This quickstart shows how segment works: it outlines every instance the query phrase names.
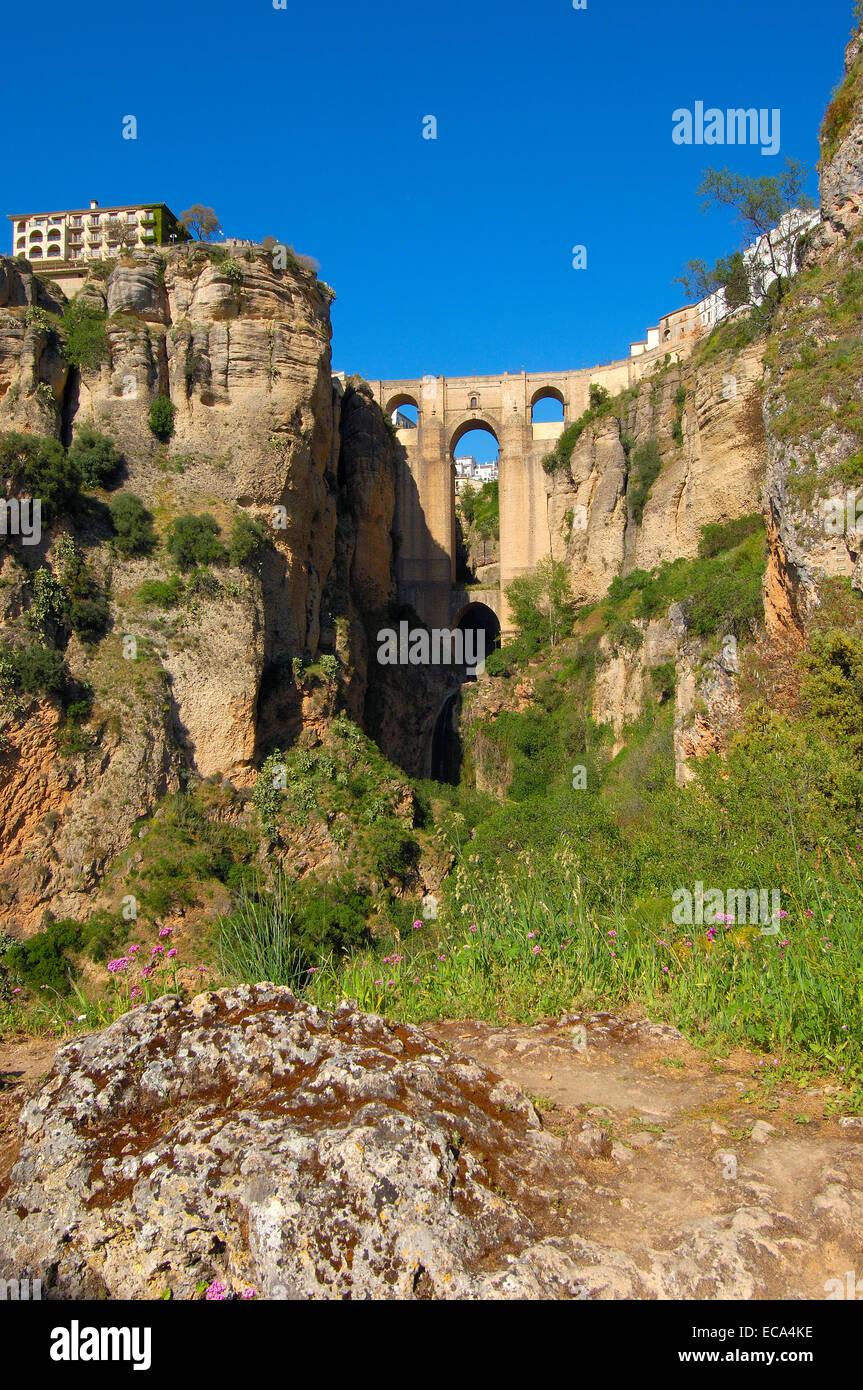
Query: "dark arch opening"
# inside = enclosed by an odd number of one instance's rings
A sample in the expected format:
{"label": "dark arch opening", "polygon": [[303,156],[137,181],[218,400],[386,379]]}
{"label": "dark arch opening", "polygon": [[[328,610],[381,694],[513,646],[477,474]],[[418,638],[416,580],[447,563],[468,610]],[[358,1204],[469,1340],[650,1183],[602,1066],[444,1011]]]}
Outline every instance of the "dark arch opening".
{"label": "dark arch opening", "polygon": [[[470,649],[474,651],[480,651],[486,657],[500,646],[501,632],[499,620],[493,610],[482,602],[474,602],[467,605],[457,620],[456,627],[466,633],[470,632],[474,634]],[[469,670],[468,679],[476,679],[476,670]],[[478,646],[481,635],[482,646]]]}
{"label": "dark arch opening", "polygon": [[[459,718],[461,707],[461,691],[456,691],[445,698],[437,717],[432,734],[431,755],[431,777],[437,781],[455,784],[459,783],[463,749],[459,726]],[[486,657],[500,645],[500,623],[493,610],[481,602],[472,602],[464,608],[454,624],[456,630],[473,633],[470,649],[472,653],[479,651]],[[476,680],[476,670],[468,667],[465,680]],[[482,636],[482,647],[476,646],[480,632]]]}
{"label": "dark arch opening", "polygon": [[449,783],[455,785],[459,781],[462,756],[462,745],[458,727],[458,714],[460,707],[460,691],[446,697],[436,720],[432,737],[431,776],[435,781]]}

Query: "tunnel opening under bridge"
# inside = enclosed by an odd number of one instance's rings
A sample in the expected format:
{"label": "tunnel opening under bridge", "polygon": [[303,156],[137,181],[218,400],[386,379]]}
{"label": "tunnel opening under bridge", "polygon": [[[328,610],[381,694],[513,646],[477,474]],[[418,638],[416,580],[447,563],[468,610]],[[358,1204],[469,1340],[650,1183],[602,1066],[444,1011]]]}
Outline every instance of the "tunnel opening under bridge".
{"label": "tunnel opening under bridge", "polygon": [[[442,705],[436,720],[432,736],[431,759],[431,777],[437,781],[455,784],[459,783],[463,751],[463,745],[460,730],[461,690],[448,694]],[[484,659],[500,645],[501,632],[499,620],[491,608],[480,602],[473,602],[466,605],[453,624],[453,630],[458,629],[465,633],[465,648],[472,653],[479,653]],[[466,666],[465,682],[475,681],[477,676],[476,666]]]}

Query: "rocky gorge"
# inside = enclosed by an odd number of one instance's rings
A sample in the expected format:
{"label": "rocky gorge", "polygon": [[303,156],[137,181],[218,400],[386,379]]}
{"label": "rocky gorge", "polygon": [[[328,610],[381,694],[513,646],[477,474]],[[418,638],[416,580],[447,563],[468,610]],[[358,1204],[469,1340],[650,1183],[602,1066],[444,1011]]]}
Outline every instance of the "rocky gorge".
{"label": "rocky gorge", "polygon": [[[862,474],[863,240],[859,240],[863,182],[859,37],[846,50],[846,77],[822,128],[821,216],[798,272],[762,332],[743,313],[671,356],[582,420],[567,457],[551,457],[544,483],[549,554],[568,579],[570,632],[467,683],[464,671],[390,668],[375,661],[376,630],[414,618],[396,582],[405,449],[362,378],[332,374],[331,290],[294,255],[284,270],[263,247],[191,245],[124,255],[93,267],[74,301],[24,259],[0,258],[0,445],[8,482],[36,450],[51,504],[35,546],[0,536],[0,1004],[20,1021],[2,954],[33,948],[30,994],[67,989],[38,1046],[18,1033],[2,1043],[0,1088],[0,1277],[41,1279],[48,1298],[507,1299],[756,1299],[821,1297],[858,1260],[863,1176],[856,1064],[845,1053],[853,992],[815,990],[806,976],[788,1051],[806,1040],[804,1002],[824,1028],[814,1052],[765,1081],[765,1062],[780,1066],[767,1002],[777,980],[785,987],[790,933],[765,965],[759,932],[685,933],[670,945],[666,895],[657,891],[655,861],[674,852],[690,867],[680,825],[712,812],[715,844],[734,854],[745,817],[758,831],[785,782],[738,803],[722,800],[737,776],[709,757],[775,747],[847,838],[816,843],[806,821],[813,885],[838,861],[848,894],[834,889],[815,925],[806,965],[833,986],[834,941],[860,867],[849,850],[859,795],[851,760],[807,765],[812,728],[791,718],[831,721],[855,750],[860,667],[854,641],[863,565],[855,529],[829,530],[824,503],[853,489]],[[296,930],[273,979],[256,970],[263,953],[225,961],[224,934],[276,923]],[[445,701],[459,704],[463,745],[453,786],[431,784],[429,749]],[[680,814],[657,846],[627,840],[656,785]],[[590,811],[542,800],[552,766],[569,798],[573,759],[598,789]],[[720,1042],[671,982],[689,970],[728,1028]],[[587,962],[602,961],[615,1006],[558,963],[575,941]],[[470,537],[472,577],[493,585],[500,557],[493,539]],[[655,924],[657,957],[621,973],[628,929],[638,952]],[[763,852],[790,897],[798,840],[781,869],[768,825]],[[564,884],[558,922],[540,893],[588,847]],[[742,576],[726,610],[709,605],[724,568]],[[751,966],[751,1035],[738,1023],[741,974]],[[144,538],[124,549],[119,498]],[[709,975],[724,942],[731,963],[720,987]],[[498,983],[510,967],[524,993],[504,999]],[[649,979],[656,1013],[639,1006],[636,986]],[[829,646],[825,682],[804,683]],[[115,471],[84,475],[100,450]]]}

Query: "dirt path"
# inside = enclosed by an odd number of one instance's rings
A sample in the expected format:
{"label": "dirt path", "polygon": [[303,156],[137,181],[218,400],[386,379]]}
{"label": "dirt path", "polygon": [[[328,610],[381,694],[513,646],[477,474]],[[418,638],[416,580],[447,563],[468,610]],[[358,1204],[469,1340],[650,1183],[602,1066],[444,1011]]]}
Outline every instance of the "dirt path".
{"label": "dirt path", "polygon": [[23,1036],[16,1038],[0,1039],[0,1197],[7,1187],[9,1172],[17,1157],[18,1147],[17,1118],[25,1099],[49,1070],[60,1041],[55,1038],[37,1038]]}
{"label": "dirt path", "polygon": [[596,1015],[570,1015],[557,1024],[503,1029],[476,1023],[454,1022],[428,1026],[429,1035],[518,1083],[539,1105],[547,1129],[558,1135],[586,1183],[588,1196],[572,1202],[573,1232],[588,1264],[596,1260],[591,1295],[723,1297],[826,1298],[831,1278],[845,1281],[849,1269],[863,1279],[863,1119],[823,1119],[825,1090],[775,1086],[770,1093],[769,1109],[745,1102],[759,1058],[740,1053],[720,1064],[709,1063],[671,1028]]}

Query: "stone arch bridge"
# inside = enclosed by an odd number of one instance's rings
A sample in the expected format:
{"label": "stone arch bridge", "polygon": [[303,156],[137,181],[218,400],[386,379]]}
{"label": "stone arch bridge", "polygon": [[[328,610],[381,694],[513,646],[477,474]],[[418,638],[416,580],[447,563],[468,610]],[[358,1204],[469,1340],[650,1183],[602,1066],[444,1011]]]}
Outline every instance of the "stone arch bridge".
{"label": "stone arch bridge", "polygon": [[[597,367],[573,371],[490,376],[380,380],[369,383],[382,410],[390,417],[410,406],[417,410],[417,424],[396,429],[404,451],[397,492],[395,526],[398,542],[396,561],[399,599],[412,604],[429,627],[455,627],[471,604],[481,604],[495,612],[504,634],[512,629],[503,590],[515,577],[532,569],[550,549],[547,476],[540,464],[566,426],[576,420],[588,406],[589,387],[594,382],[614,394],[634,384],[666,356],[662,347],[641,355]],[[499,450],[500,538],[500,587],[478,591],[456,587],[455,451],[462,437],[472,429],[485,429],[497,439]],[[534,405],[547,398],[557,400],[563,408],[563,421],[539,423],[532,420]]]}

